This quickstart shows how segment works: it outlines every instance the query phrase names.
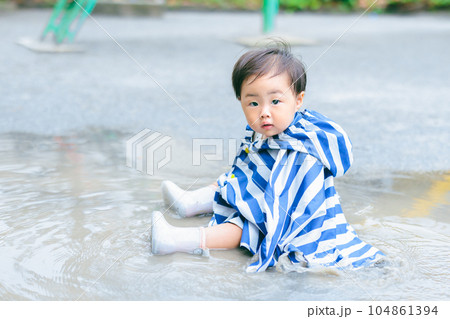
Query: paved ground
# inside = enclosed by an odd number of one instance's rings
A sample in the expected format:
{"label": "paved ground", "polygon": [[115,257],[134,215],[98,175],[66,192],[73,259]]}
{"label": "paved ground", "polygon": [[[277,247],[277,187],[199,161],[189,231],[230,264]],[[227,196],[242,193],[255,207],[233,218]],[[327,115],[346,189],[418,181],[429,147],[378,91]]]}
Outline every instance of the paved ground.
{"label": "paved ground", "polygon": [[[232,65],[245,48],[233,42],[237,37],[259,35],[261,28],[261,17],[258,13],[168,12],[162,18],[94,16],[97,21],[128,52],[129,56],[92,20],[86,21],[75,43],[85,46],[86,52],[78,54],[37,54],[15,44],[16,40],[24,36],[38,37],[49,17],[50,10],[21,10],[10,12],[0,12],[0,133],[26,132],[35,134],[64,135],[96,129],[107,129],[133,134],[147,127],[188,142],[191,137],[240,137],[245,124],[239,105],[233,96],[230,80]],[[277,33],[317,40],[319,45],[293,48],[294,53],[301,56],[309,68],[306,107],[315,109],[334,119],[348,131],[355,147],[356,159],[365,166],[394,171],[449,170],[450,110],[450,58],[450,20],[448,14],[389,15],[365,15],[353,25],[358,15],[339,15],[302,13],[279,15],[277,23]],[[130,56],[143,66],[149,74],[176,99],[184,111],[132,60]]]}

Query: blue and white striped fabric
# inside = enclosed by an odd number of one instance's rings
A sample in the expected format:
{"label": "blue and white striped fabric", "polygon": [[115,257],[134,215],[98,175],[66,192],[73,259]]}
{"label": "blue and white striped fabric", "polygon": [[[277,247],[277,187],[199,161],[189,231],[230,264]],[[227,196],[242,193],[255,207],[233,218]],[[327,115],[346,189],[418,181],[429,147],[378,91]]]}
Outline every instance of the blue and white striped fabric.
{"label": "blue and white striped fabric", "polygon": [[230,222],[242,228],[241,246],[246,248],[253,254],[257,254],[258,259],[247,268],[247,272],[258,272],[276,264],[280,256],[286,256],[294,263],[301,263],[307,267],[322,266],[344,268],[358,268],[372,263],[384,256],[382,252],[359,239],[353,228],[348,224],[342,211],[334,185],[334,177],[343,175],[349,168],[352,162],[351,142],[340,126],[317,112],[307,110],[296,113],[293,123],[283,132],[268,139],[254,138],[254,132],[248,125],[246,133],[231,170],[218,178],[219,187],[215,196],[214,213],[209,226]]}

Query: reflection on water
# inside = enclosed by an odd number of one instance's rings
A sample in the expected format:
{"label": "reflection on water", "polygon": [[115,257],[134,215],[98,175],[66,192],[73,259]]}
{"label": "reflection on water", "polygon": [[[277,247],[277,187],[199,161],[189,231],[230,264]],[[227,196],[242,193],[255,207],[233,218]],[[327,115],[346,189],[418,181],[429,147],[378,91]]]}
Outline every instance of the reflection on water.
{"label": "reflection on water", "polygon": [[[246,274],[245,269],[251,257],[244,250],[213,251],[210,258],[180,254],[152,257],[149,240],[151,210],[164,209],[159,188],[161,180],[169,178],[186,187],[191,185],[199,175],[203,178],[193,187],[199,187],[214,179],[224,169],[218,165],[208,168],[186,169],[191,155],[179,156],[171,165],[154,176],[145,175],[125,166],[125,142],[129,135],[106,131],[92,131],[72,137],[44,137],[22,134],[0,135],[0,300],[192,300],[389,300],[393,299],[444,300],[449,298],[450,216],[450,173],[386,173],[374,177],[349,175],[336,181],[346,216],[362,238],[388,254],[388,264],[380,268],[371,268],[357,271],[281,273],[273,269],[261,274]],[[206,225],[209,216],[181,220],[168,211],[168,220],[175,225]]]}

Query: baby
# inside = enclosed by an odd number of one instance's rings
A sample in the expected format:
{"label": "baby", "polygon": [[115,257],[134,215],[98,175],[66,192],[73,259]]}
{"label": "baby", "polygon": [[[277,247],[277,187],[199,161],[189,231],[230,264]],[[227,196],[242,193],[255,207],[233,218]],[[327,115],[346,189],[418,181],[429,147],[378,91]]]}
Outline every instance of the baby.
{"label": "baby", "polygon": [[384,256],[382,252],[361,240],[345,219],[334,185],[334,177],[343,175],[349,168],[352,162],[351,143],[347,135],[339,125],[317,112],[309,110],[300,111],[303,104],[306,84],[306,77],[304,65],[291,54],[288,46],[281,43],[278,47],[253,50],[242,55],[235,65],[232,75],[233,88],[248,123],[245,136],[230,171],[220,176],[215,184],[193,191],[184,191],[170,181],[163,182],[162,187],[164,199],[169,208],[174,208],[181,217],[189,217],[206,213],[214,213],[208,227],[174,227],[166,222],[161,212],[152,212],[152,253],[157,254],[167,254],[177,252],[204,254],[210,249],[229,249],[242,246],[258,257],[247,269],[248,272],[259,272],[277,264],[281,257],[301,267],[321,267],[357,268],[375,263]]}

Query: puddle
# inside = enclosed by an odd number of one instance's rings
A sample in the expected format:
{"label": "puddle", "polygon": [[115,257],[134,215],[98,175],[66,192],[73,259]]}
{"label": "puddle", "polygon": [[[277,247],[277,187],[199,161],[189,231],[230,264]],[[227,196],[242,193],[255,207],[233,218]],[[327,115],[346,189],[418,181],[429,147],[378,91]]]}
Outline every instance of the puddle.
{"label": "puddle", "polygon": [[[89,131],[75,136],[50,137],[22,134],[0,134],[0,256],[0,300],[305,300],[449,300],[450,259],[450,172],[415,173],[411,172],[389,172],[372,176],[352,174],[336,180],[337,189],[342,199],[344,213],[362,239],[384,251],[389,258],[385,267],[343,272],[326,272],[282,273],[272,269],[260,274],[248,274],[244,272],[251,258],[244,250],[212,251],[209,258],[180,254],[165,256],[153,256],[150,249],[149,232],[152,211],[164,209],[159,187],[162,180],[170,179],[182,186],[200,187],[215,179],[223,169],[222,165],[186,167],[192,155],[185,152],[153,176],[143,174],[125,165],[125,145],[128,135],[111,131]],[[168,221],[179,226],[206,225],[210,217],[205,216],[183,220],[168,212]]]}

